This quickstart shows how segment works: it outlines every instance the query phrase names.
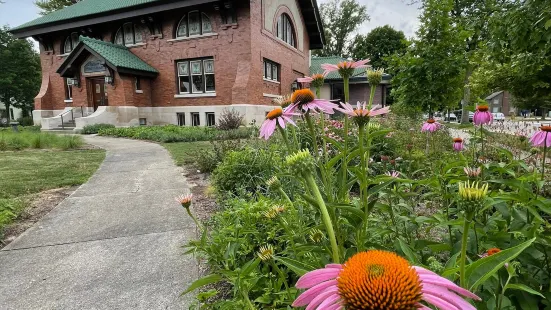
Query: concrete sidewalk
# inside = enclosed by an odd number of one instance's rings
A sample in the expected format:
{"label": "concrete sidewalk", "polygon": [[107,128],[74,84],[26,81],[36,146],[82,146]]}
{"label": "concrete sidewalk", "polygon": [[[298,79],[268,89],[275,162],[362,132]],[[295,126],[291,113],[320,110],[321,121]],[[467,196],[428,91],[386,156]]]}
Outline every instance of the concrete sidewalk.
{"label": "concrete sidewalk", "polygon": [[107,150],[106,159],[94,176],[44,218],[6,247],[0,251],[0,309],[187,309],[190,301],[178,296],[197,276],[197,265],[192,257],[183,255],[182,245],[195,236],[195,227],[182,208],[174,200],[175,195],[189,193],[188,185],[166,150],[157,144],[131,140],[88,136],[84,140]]}

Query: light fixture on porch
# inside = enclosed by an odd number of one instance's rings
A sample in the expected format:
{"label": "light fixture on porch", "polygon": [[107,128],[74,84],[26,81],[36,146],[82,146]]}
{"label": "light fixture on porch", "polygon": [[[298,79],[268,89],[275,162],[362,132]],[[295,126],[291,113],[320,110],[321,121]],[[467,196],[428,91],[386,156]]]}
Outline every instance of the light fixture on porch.
{"label": "light fixture on porch", "polygon": [[292,92],[293,92],[299,89],[298,83],[296,80],[292,83],[291,88]]}
{"label": "light fixture on porch", "polygon": [[105,83],[108,84],[112,85],[114,84],[114,80],[112,76],[105,76]]}

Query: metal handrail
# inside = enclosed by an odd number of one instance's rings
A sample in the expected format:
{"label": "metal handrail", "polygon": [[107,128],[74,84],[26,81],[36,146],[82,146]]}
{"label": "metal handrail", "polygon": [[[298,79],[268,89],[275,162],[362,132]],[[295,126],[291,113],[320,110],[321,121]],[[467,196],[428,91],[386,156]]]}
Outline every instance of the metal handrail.
{"label": "metal handrail", "polygon": [[60,114],[61,120],[61,125],[62,129],[64,129],[64,125],[63,116],[69,113],[70,111],[71,113],[71,118],[74,122],[74,112],[73,114],[74,107],[71,108],[71,109],[64,112]]}

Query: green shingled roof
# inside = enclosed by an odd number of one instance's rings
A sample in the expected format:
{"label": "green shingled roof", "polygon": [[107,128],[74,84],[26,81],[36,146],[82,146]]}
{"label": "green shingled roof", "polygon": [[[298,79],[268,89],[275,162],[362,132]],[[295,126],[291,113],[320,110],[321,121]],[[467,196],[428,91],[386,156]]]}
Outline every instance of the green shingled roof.
{"label": "green shingled roof", "polygon": [[70,6],[43,16],[19,26],[11,29],[12,31],[36,26],[68,20],[76,18],[99,14],[117,10],[126,9],[131,7],[163,0],[83,0]]}
{"label": "green shingled roof", "polygon": [[[315,74],[322,73],[325,71],[321,67],[322,64],[337,64],[348,59],[336,56],[330,56],[328,57],[312,57],[311,62],[310,70],[310,74]],[[355,69],[354,73],[351,78],[353,79],[356,78],[367,78],[366,68],[362,68],[360,69]],[[325,80],[342,80],[342,79],[338,72],[331,72],[326,76]],[[392,77],[385,73],[383,76],[383,80],[388,80]]]}
{"label": "green shingled roof", "polygon": [[[94,51],[115,67],[154,73],[160,73],[155,69],[130,51],[127,47],[106,42],[90,38],[84,36],[80,36],[80,42]],[[75,52],[79,48],[75,48]]]}

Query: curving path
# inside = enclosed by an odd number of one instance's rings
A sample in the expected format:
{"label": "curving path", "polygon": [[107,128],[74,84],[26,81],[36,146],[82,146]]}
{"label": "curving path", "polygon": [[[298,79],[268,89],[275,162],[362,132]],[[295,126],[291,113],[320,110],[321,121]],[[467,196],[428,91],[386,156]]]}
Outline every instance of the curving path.
{"label": "curving path", "polygon": [[197,277],[197,267],[194,258],[183,254],[182,246],[195,235],[195,228],[183,209],[173,200],[176,195],[189,192],[188,185],[166,150],[157,144],[131,140],[87,136],[84,140],[107,150],[106,159],[90,180],[79,188],[45,217],[10,244],[0,251],[0,309],[187,309],[190,301],[178,296]]}

